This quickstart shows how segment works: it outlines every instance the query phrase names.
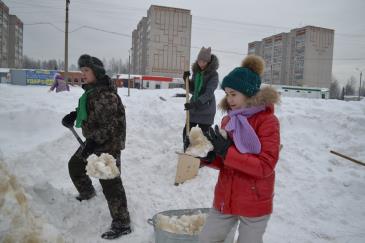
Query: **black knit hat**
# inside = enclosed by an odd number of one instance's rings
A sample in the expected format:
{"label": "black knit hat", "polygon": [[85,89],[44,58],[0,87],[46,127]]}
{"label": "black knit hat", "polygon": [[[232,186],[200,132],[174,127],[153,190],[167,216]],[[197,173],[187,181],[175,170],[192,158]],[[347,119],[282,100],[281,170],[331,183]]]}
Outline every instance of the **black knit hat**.
{"label": "black knit hat", "polygon": [[79,68],[86,67],[88,67],[93,70],[94,74],[97,79],[101,79],[105,74],[106,72],[103,64],[100,59],[97,58],[89,55],[88,54],[84,54],[80,56],[78,60],[78,64]]}

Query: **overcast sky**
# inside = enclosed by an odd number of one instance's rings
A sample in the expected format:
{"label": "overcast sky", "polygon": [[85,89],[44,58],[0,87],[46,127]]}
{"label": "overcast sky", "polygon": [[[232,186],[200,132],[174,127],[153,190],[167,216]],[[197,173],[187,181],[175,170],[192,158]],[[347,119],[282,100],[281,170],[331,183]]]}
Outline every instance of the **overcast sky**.
{"label": "overcast sky", "polygon": [[[365,0],[258,0],[254,1],[238,0],[180,0],[145,1],[139,0],[71,0],[70,9],[69,42],[69,63],[77,64],[77,58],[85,52],[103,59],[113,57],[124,60],[128,60],[128,50],[131,46],[131,35],[137,24],[142,17],[147,15],[147,10],[151,4],[190,9],[193,17],[192,28],[192,37],[191,62],[195,61],[196,56],[200,46],[211,46],[213,50],[220,60],[220,66],[219,73],[221,78],[240,63],[247,51],[247,43],[282,32],[289,32],[290,29],[310,25],[333,29],[335,30],[333,74],[343,83],[352,75],[359,81],[359,73],[356,68],[365,70]],[[30,57],[42,59],[64,59],[64,38],[65,0],[2,0],[10,9],[10,13],[18,16],[24,22],[24,54]],[[99,29],[118,33],[123,35],[111,34],[81,26],[89,26]],[[53,24],[38,24],[36,23],[49,23]]]}

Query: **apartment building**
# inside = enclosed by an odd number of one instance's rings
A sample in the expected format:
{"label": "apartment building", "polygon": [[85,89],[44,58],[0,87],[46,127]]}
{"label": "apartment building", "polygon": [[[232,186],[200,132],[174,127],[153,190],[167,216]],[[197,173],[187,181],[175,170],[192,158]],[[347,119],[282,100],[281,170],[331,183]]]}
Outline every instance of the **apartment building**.
{"label": "apartment building", "polygon": [[138,74],[160,76],[165,76],[174,78],[181,77],[182,73],[190,68],[191,31],[192,16],[190,10],[152,5],[147,12],[147,17],[143,17],[132,34],[132,72]]}
{"label": "apartment building", "polygon": [[21,20],[15,15],[10,15],[9,36],[9,44],[8,57],[9,67],[14,68],[21,68],[22,66],[23,54],[23,24]]}
{"label": "apartment building", "polygon": [[333,56],[334,30],[312,26],[306,26],[301,28],[293,29],[288,33],[282,33],[267,37],[259,41],[255,41],[248,44],[248,54],[254,54],[264,57],[266,68],[263,78],[264,83],[284,85],[316,87],[329,88],[331,81]]}
{"label": "apartment building", "polygon": [[0,68],[22,68],[23,52],[23,24],[21,20],[15,15],[9,15],[9,8],[0,0]]}
{"label": "apartment building", "polygon": [[8,47],[9,37],[9,8],[0,0],[0,67],[6,68],[9,67],[8,64],[8,53],[9,45]]}

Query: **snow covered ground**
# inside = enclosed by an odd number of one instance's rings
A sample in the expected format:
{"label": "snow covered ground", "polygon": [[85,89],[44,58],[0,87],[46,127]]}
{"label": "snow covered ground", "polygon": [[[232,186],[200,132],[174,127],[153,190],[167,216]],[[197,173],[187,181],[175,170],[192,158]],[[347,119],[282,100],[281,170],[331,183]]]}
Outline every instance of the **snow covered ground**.
{"label": "snow covered ground", "polygon": [[[365,102],[346,102],[334,100],[318,100],[294,98],[282,98],[282,103],[276,110],[281,123],[281,135],[283,147],[277,167],[277,178],[274,211],[264,237],[266,243],[288,242],[302,243],[317,242],[360,243],[365,242],[365,167],[358,165],[329,153],[331,149],[365,162]],[[97,197],[89,201],[81,203],[74,199],[76,191],[69,178],[67,162],[76,149],[78,144],[72,133],[62,126],[60,121],[64,115],[74,109],[82,92],[81,88],[72,88],[71,92],[47,93],[47,87],[25,87],[0,84],[0,163],[4,163],[9,173],[15,175],[19,184],[23,186],[30,210],[39,219],[62,236],[65,242],[108,242],[100,239],[100,234],[109,227],[111,221],[106,203],[97,180],[93,180],[97,191]],[[131,97],[126,97],[127,89],[118,89],[126,108],[127,120],[127,138],[126,149],[122,154],[122,178],[126,192],[132,221],[133,233],[114,242],[154,242],[153,229],[146,221],[160,211],[178,209],[207,207],[211,206],[217,171],[206,168],[201,169],[197,177],[179,186],[174,186],[177,160],[176,151],[182,148],[182,132],[185,114],[183,108],[184,99],[172,97],[177,93],[184,93],[182,89],[166,90],[131,90]],[[0,219],[0,240],[8,231],[9,226],[6,220]],[[223,96],[223,91],[216,91],[216,96],[219,101]],[[5,197],[5,204],[15,205],[13,201]],[[216,124],[220,121],[222,115],[219,111],[216,116]],[[4,209],[0,199],[0,210]]]}

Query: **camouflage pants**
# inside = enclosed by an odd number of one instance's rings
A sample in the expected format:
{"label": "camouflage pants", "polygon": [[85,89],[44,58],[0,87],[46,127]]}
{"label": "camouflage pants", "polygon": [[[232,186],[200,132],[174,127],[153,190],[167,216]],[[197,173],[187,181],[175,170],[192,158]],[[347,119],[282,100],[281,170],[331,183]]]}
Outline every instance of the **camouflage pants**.
{"label": "camouflage pants", "polygon": [[[111,217],[112,217],[112,227],[119,227],[126,226],[130,224],[130,219],[128,210],[127,205],[127,201],[125,191],[122,182],[120,175],[119,177],[112,179],[102,180],[104,179],[98,179],[102,187],[104,195],[107,201]],[[81,157],[81,148],[79,148],[71,158],[68,164],[70,177],[71,177],[72,181],[80,195],[89,195],[95,191],[91,180],[87,174],[86,176],[86,169],[87,161]],[[117,166],[120,171],[120,152],[112,154],[116,161]]]}

